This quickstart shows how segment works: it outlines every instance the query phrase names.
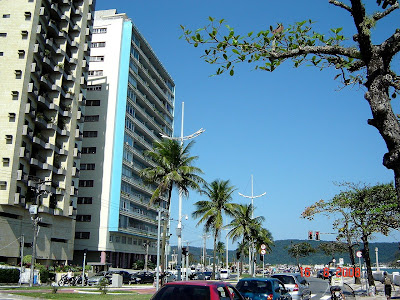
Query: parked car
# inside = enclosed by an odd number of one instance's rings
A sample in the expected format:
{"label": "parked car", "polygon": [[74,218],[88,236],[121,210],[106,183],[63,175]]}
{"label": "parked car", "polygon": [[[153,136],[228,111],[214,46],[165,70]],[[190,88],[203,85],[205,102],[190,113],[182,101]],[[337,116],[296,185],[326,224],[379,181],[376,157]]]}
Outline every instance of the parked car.
{"label": "parked car", "polygon": [[227,300],[244,300],[244,298],[235,287],[228,283],[220,281],[207,281],[203,280],[201,281],[184,281],[168,283],[163,286],[159,291],[155,293],[151,299],[152,300],[218,300],[222,299]]}
{"label": "parked car", "polygon": [[111,278],[112,276],[110,272],[104,271],[100,271],[102,272],[97,273],[91,277],[89,278],[87,282],[89,286],[95,285],[99,285],[101,280],[103,280],[103,279],[107,281],[107,284],[110,284],[111,282]]}
{"label": "parked car", "polygon": [[150,272],[148,272],[142,271],[144,272],[139,272],[131,274],[131,278],[130,279],[129,284],[148,283],[153,283],[154,281],[154,274]]}
{"label": "parked car", "polygon": [[[210,280],[212,277],[212,273],[211,271],[202,272],[204,273],[205,280]],[[220,279],[220,275],[217,271],[215,275],[215,280],[220,280],[221,278]]]}
{"label": "parked car", "polygon": [[264,300],[291,300],[292,298],[290,294],[282,282],[275,278],[245,278],[247,279],[242,279],[237,283],[236,287],[243,297],[251,299]]}
{"label": "parked car", "polygon": [[292,297],[292,299],[296,300],[311,299],[311,290],[309,289],[309,285],[307,281],[302,277],[300,273],[281,273],[279,274],[275,274],[271,275],[272,278],[276,278],[281,281],[289,292]]}
{"label": "parked car", "polygon": [[189,279],[192,280],[205,280],[205,276],[204,272],[196,272],[192,273],[190,276],[189,274]]}
{"label": "parked car", "polygon": [[230,270],[226,269],[221,269],[220,274],[220,278],[221,280],[228,279],[229,279],[230,275]]}
{"label": "parked car", "polygon": [[[129,272],[121,270],[112,270],[114,271],[109,271],[109,272],[112,278],[112,274],[117,274],[121,275],[123,280],[123,284],[129,284],[129,283],[131,279],[131,274]],[[112,282],[111,280],[110,284]]]}

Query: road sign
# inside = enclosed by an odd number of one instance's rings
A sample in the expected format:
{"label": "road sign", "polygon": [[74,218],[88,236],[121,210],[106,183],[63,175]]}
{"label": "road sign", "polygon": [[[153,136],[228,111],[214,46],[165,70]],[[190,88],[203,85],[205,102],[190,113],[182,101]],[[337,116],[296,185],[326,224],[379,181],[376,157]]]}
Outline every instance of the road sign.
{"label": "road sign", "polygon": [[265,255],[266,254],[266,250],[264,249],[263,249],[260,251],[261,255]]}
{"label": "road sign", "polygon": [[181,270],[181,265],[179,264],[176,265],[176,270]]}
{"label": "road sign", "polygon": [[264,250],[266,249],[266,245],[265,244],[261,244],[261,249]]}
{"label": "road sign", "polygon": [[362,251],[357,251],[356,254],[357,257],[360,258],[362,257]]}

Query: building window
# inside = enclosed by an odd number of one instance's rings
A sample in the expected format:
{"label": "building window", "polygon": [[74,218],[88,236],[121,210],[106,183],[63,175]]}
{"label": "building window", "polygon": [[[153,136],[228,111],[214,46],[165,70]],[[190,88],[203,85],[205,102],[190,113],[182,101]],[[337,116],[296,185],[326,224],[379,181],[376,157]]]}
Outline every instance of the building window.
{"label": "building window", "polygon": [[86,100],[86,106],[100,106],[100,100]]}
{"label": "building window", "polygon": [[95,154],[96,152],[96,147],[82,147],[82,154]]}
{"label": "building window", "polygon": [[76,217],[76,221],[79,222],[91,222],[91,215],[77,215]]}
{"label": "building window", "polygon": [[0,37],[6,37],[7,35],[7,33],[0,33]]}
{"label": "building window", "polygon": [[6,138],[6,142],[7,144],[11,144],[13,140],[13,136],[11,135],[6,135],[5,138]]}
{"label": "building window", "polygon": [[84,122],[98,122],[99,120],[99,115],[91,115],[89,116],[85,116],[84,118]]}
{"label": "building window", "polygon": [[94,185],[94,180],[79,180],[79,187],[93,187]]}
{"label": "building window", "polygon": [[88,72],[88,75],[91,76],[103,76],[103,70],[92,70]]}
{"label": "building window", "polygon": [[102,85],[89,85],[91,86],[87,86],[87,91],[101,91],[102,87]]}
{"label": "building window", "polygon": [[91,43],[91,48],[96,48],[105,47],[105,42],[95,42]]}
{"label": "building window", "polygon": [[90,56],[89,59],[90,62],[103,62],[104,60],[104,56]]}
{"label": "building window", "polygon": [[0,181],[0,190],[6,190],[7,188],[7,182],[5,181]]}
{"label": "building window", "polygon": [[22,77],[22,70],[15,70],[15,73],[16,79],[21,79]]}
{"label": "building window", "polygon": [[78,197],[77,204],[92,204],[92,197]]}
{"label": "building window", "polygon": [[8,167],[10,163],[10,158],[5,157],[4,156],[2,160],[3,162],[3,167]]}
{"label": "building window", "polygon": [[93,34],[100,34],[107,33],[107,28],[94,28],[93,30]]}
{"label": "building window", "polygon": [[27,39],[28,35],[28,31],[26,30],[22,30],[21,33],[23,39]]}
{"label": "building window", "polygon": [[98,131],[83,131],[83,137],[91,138],[99,136],[98,135]]}
{"label": "building window", "polygon": [[31,18],[31,12],[27,11],[24,13],[25,19],[26,20],[30,20]]}
{"label": "building window", "polygon": [[10,18],[10,14],[3,14],[3,16],[1,17],[6,18]]}
{"label": "building window", "polygon": [[95,164],[93,163],[88,163],[84,164],[80,164],[80,170],[95,170]]}
{"label": "building window", "polygon": [[4,52],[0,52],[0,56],[3,56],[4,54]]}
{"label": "building window", "polygon": [[10,123],[11,122],[15,122],[16,118],[16,114],[14,113],[10,113],[8,114],[9,118]]}
{"label": "building window", "polygon": [[75,232],[75,239],[90,239],[90,232]]}

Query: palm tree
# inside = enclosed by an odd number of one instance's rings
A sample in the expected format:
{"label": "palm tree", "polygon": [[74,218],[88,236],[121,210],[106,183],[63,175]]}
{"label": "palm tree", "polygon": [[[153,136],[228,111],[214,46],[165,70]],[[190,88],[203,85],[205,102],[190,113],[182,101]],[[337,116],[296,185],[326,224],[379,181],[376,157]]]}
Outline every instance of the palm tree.
{"label": "palm tree", "polygon": [[235,190],[234,186],[230,186],[229,180],[224,181],[222,180],[215,180],[209,184],[205,184],[203,190],[202,188],[201,193],[207,196],[208,200],[199,201],[195,203],[196,209],[191,215],[195,218],[200,218],[197,225],[204,223],[205,228],[205,232],[213,232],[214,242],[214,250],[213,255],[214,259],[212,279],[215,279],[215,267],[217,243],[217,239],[223,227],[223,218],[222,214],[224,213],[229,216],[233,216],[235,204],[229,203],[232,199],[232,194]]}
{"label": "palm tree", "polygon": [[[242,236],[242,244],[247,244],[252,245],[259,235],[262,228],[262,222],[266,219],[262,216],[252,217],[254,208],[251,204],[239,204],[241,205],[236,205],[233,214],[233,220],[225,227],[232,228],[228,233],[229,237],[233,239],[233,243]],[[249,260],[251,261],[252,257],[252,253],[249,253]]]}
{"label": "palm tree", "polygon": [[146,168],[140,171],[140,175],[146,183],[156,184],[157,186],[153,193],[148,205],[149,206],[156,202],[161,203],[160,197],[167,193],[166,211],[163,223],[162,249],[161,258],[162,271],[165,271],[165,248],[168,222],[169,218],[169,208],[171,200],[171,196],[173,187],[177,187],[183,195],[188,196],[190,189],[199,190],[204,181],[198,174],[203,174],[201,169],[192,165],[194,161],[199,157],[190,155],[189,151],[194,142],[190,142],[185,148],[177,140],[164,139],[161,141],[154,142],[153,151],[146,151],[145,155],[151,159],[157,166]]}
{"label": "palm tree", "polygon": [[223,258],[226,251],[225,244],[224,242],[218,241],[217,244],[216,250],[219,260],[220,263],[223,262]]}

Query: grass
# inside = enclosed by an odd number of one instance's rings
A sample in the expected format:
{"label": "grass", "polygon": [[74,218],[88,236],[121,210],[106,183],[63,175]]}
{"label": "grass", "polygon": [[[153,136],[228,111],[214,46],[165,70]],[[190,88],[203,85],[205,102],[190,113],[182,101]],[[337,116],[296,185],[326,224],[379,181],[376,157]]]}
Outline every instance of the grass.
{"label": "grass", "polygon": [[146,294],[130,293],[126,293],[109,292],[105,295],[98,294],[74,293],[58,293],[54,294],[50,292],[43,293],[39,292],[30,292],[29,294],[25,293],[11,293],[13,294],[31,297],[33,298],[48,299],[82,299],[84,298],[89,300],[92,299],[102,299],[107,300],[105,299],[130,300],[149,300],[152,295]]}

